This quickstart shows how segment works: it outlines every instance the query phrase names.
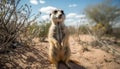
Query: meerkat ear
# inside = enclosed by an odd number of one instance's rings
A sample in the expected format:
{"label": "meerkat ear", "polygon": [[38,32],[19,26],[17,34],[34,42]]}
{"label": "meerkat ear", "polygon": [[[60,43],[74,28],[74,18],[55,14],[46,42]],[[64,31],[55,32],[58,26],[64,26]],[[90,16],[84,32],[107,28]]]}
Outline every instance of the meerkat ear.
{"label": "meerkat ear", "polygon": [[61,10],[62,14],[64,14],[64,12],[65,11]]}
{"label": "meerkat ear", "polygon": [[51,13],[48,15],[51,16]]}

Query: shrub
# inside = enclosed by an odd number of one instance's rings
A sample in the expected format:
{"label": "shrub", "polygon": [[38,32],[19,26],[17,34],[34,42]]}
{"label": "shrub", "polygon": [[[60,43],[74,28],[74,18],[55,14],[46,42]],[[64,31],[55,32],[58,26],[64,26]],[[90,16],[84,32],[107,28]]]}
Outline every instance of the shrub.
{"label": "shrub", "polygon": [[[41,42],[42,41],[45,41],[45,39],[47,36],[50,25],[50,23],[46,21],[42,21],[40,24],[36,22],[31,24],[30,26],[29,24],[27,31],[29,33],[27,33],[29,36],[29,38],[39,38]],[[27,37],[28,37],[28,36],[27,35]],[[31,41],[32,41],[32,40],[31,39]]]}
{"label": "shrub", "polygon": [[23,5],[20,7],[18,7],[18,5],[20,1],[21,0],[0,0],[0,51],[6,51],[11,50],[12,47],[16,47],[17,46],[16,43],[22,43],[20,42],[26,43],[21,39],[22,37],[24,38],[23,36],[21,37],[21,35],[26,34],[27,28],[31,22],[35,21],[38,16],[39,15],[34,16],[36,17],[32,19],[34,20],[29,20],[31,14],[31,10],[30,6],[26,5],[28,4]]}
{"label": "shrub", "polygon": [[73,26],[68,26],[69,33],[72,35],[75,34],[76,30],[77,29]]}
{"label": "shrub", "polygon": [[48,22],[46,23],[47,22],[43,23],[40,25],[40,30],[39,35],[40,41],[44,41],[48,34],[49,28],[51,24],[51,23]]}
{"label": "shrub", "polygon": [[93,26],[92,30],[95,34],[96,35],[100,38],[101,36],[105,34],[106,30],[105,26],[103,24],[99,23],[97,24],[94,26]]}
{"label": "shrub", "polygon": [[79,26],[78,31],[80,34],[88,34],[88,32],[89,28],[86,26],[81,25],[83,26]]}

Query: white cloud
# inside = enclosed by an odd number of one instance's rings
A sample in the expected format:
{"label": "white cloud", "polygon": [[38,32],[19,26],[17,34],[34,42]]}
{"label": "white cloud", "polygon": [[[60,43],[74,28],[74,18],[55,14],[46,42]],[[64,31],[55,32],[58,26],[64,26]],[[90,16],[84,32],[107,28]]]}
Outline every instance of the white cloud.
{"label": "white cloud", "polygon": [[46,2],[44,0],[40,0],[40,3],[43,4]]}
{"label": "white cloud", "polygon": [[78,24],[78,20],[72,19],[66,19],[65,24],[69,26],[70,25],[74,26]]}
{"label": "white cloud", "polygon": [[21,11],[21,13],[25,15],[26,14],[28,14],[24,11]]}
{"label": "white cloud", "polygon": [[75,13],[70,13],[66,15],[66,18],[72,18],[77,16],[77,14]]}
{"label": "white cloud", "polygon": [[56,10],[56,7],[48,6],[46,7],[42,7],[39,11],[43,13],[50,14],[50,12],[54,10],[55,8]]}
{"label": "white cloud", "polygon": [[87,17],[83,14],[79,14],[81,15],[77,15],[76,18],[83,18]]}
{"label": "white cloud", "polygon": [[44,15],[40,17],[42,18],[40,19],[44,20],[49,19],[49,15]]}
{"label": "white cloud", "polygon": [[36,0],[30,0],[30,3],[36,5],[38,4],[38,1]]}
{"label": "white cloud", "polygon": [[74,20],[75,19],[67,19],[64,21],[69,22],[70,22]]}
{"label": "white cloud", "polygon": [[69,7],[77,7],[77,4],[70,4]]}
{"label": "white cloud", "polygon": [[65,16],[68,18],[82,18],[87,17],[83,14],[78,14],[74,13],[70,13]]}
{"label": "white cloud", "polygon": [[66,21],[65,21],[67,25],[77,25],[86,24],[88,21],[85,15],[83,14],[71,13],[70,13],[66,15]]}

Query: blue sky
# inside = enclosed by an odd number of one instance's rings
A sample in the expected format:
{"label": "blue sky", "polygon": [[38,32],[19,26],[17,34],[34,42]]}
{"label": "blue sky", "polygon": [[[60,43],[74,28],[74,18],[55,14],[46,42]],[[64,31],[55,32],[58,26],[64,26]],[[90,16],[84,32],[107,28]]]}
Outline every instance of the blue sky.
{"label": "blue sky", "polygon": [[[104,1],[105,0],[21,0],[20,5],[27,4],[32,6],[32,11],[33,9],[32,13],[34,14],[35,12],[35,14],[39,12],[43,13],[42,14],[39,19],[40,20],[44,20],[49,18],[49,14],[52,10],[56,8],[63,9],[66,15],[66,21],[68,25],[76,24],[78,21],[80,17],[84,17],[86,16],[81,13],[84,13],[84,9],[89,6],[92,5],[100,3]],[[112,0],[116,3],[120,3],[120,0]]]}

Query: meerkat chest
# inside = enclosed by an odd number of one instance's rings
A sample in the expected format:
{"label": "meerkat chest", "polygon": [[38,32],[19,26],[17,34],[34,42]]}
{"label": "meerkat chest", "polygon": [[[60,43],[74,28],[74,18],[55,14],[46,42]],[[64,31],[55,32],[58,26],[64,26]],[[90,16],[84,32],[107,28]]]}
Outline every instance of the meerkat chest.
{"label": "meerkat chest", "polygon": [[65,35],[65,27],[60,24],[59,24],[55,26],[54,33],[55,33],[54,36],[56,39],[57,41],[58,39],[59,43],[61,43]]}

